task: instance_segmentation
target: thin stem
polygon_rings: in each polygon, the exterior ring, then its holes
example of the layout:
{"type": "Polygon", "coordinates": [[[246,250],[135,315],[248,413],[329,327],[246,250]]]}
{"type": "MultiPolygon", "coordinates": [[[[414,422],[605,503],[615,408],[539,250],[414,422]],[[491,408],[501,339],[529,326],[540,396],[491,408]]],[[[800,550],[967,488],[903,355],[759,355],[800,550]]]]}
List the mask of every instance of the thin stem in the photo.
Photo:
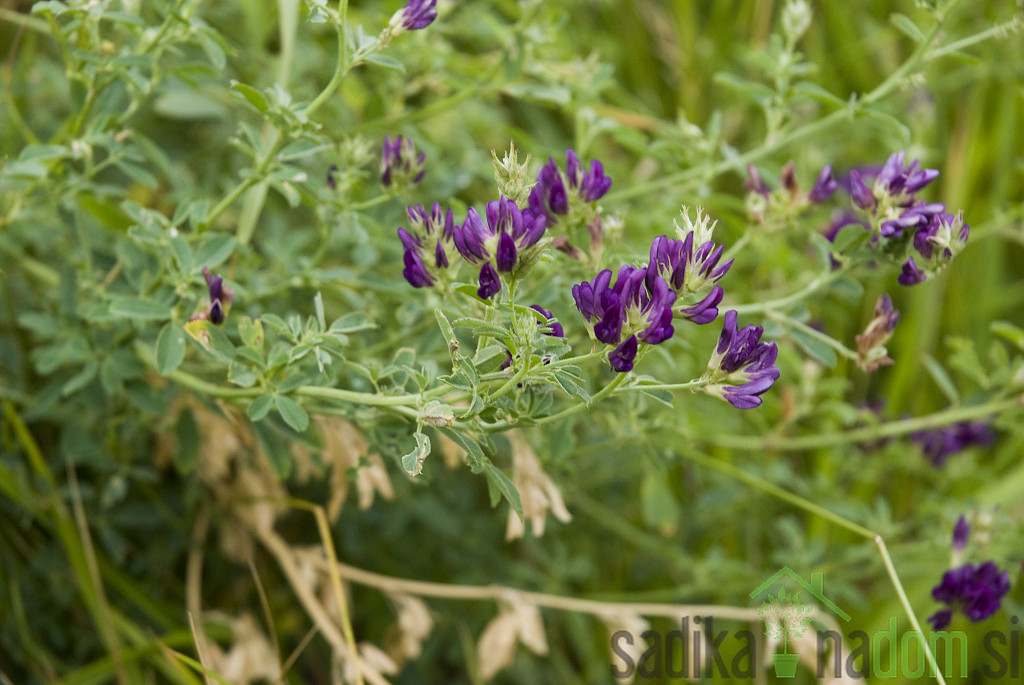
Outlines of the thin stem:
{"type": "Polygon", "coordinates": [[[762,313],[771,310],[783,310],[792,305],[799,303],[819,290],[837,280],[848,272],[845,267],[820,274],[813,279],[805,286],[799,290],[787,296],[767,301],[726,307],[734,310],[739,314],[762,313]]]}
{"type": "Polygon", "coordinates": [[[682,383],[665,384],[661,383],[638,383],[621,388],[621,392],[634,391],[657,390],[666,390],[671,391],[692,389],[703,387],[710,384],[711,380],[703,377],[682,383]]]}
{"type": "Polygon", "coordinates": [[[859,359],[858,354],[830,336],[782,313],[774,310],[769,310],[765,313],[768,318],[785,326],[799,330],[806,335],[815,339],[830,347],[842,356],[855,362],[859,359]]]}
{"type": "Polygon", "coordinates": [[[305,109],[305,116],[309,117],[326,102],[329,97],[334,93],[349,69],[348,58],[347,37],[346,33],[348,0],[340,0],[339,7],[339,15],[336,21],[336,27],[338,47],[338,55],[334,73],[328,84],[312,102],[305,109]]]}
{"type": "Polygon", "coordinates": [[[772,483],[724,461],[712,458],[695,451],[679,451],[678,456],[721,473],[733,478],[804,510],[821,517],[864,538],[872,540],[878,537],[876,533],[821,506],[772,483]]]}
{"type": "Polygon", "coordinates": [[[993,400],[983,404],[966,407],[956,407],[915,418],[893,421],[879,425],[829,433],[794,437],[768,436],[764,437],[733,435],[720,432],[705,434],[700,438],[713,444],[734,449],[763,451],[803,451],[848,444],[855,444],[939,427],[963,421],[981,419],[1017,408],[1024,408],[1024,398],[1017,396],[993,400]]]}
{"type": "Polygon", "coordinates": [[[888,552],[885,542],[880,535],[876,535],[874,541],[878,548],[887,572],[913,628],[920,637],[920,642],[924,647],[925,655],[932,673],[939,685],[946,685],[943,674],[939,668],[931,646],[920,626],[888,552]]]}

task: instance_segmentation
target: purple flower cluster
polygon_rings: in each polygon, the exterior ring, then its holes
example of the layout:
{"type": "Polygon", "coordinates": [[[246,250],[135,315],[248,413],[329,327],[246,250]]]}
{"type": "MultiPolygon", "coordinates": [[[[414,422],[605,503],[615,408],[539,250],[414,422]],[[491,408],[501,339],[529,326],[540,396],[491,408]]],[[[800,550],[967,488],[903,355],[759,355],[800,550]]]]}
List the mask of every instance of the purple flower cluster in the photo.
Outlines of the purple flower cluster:
{"type": "Polygon", "coordinates": [[[531,191],[528,200],[528,206],[536,214],[545,216],[551,226],[556,220],[556,216],[569,214],[572,203],[569,190],[578,201],[588,203],[595,202],[605,195],[611,186],[612,179],[605,176],[602,162],[595,160],[591,161],[589,172],[585,170],[583,165],[572,148],[566,151],[566,172],[564,176],[552,158],[541,169],[538,175],[536,184],[531,191]]]}
{"type": "Polygon", "coordinates": [[[546,226],[546,216],[536,214],[529,209],[522,210],[510,199],[502,197],[497,201],[488,202],[485,209],[486,225],[474,208],[469,209],[466,221],[454,229],[454,244],[463,257],[473,264],[480,263],[478,296],[486,300],[499,292],[502,287],[498,272],[511,273],[520,261],[521,252],[537,245],[544,233],[546,226]]]}
{"type": "Polygon", "coordinates": [[[200,316],[217,325],[223,323],[226,317],[226,308],[234,300],[234,292],[224,284],[221,276],[213,274],[208,267],[203,266],[202,272],[208,286],[210,303],[206,311],[200,316]]]}
{"type": "Polygon", "coordinates": [[[902,245],[906,245],[906,257],[902,264],[898,282],[907,286],[922,282],[945,267],[964,246],[969,234],[969,227],[963,221],[962,212],[955,215],[947,213],[945,204],[925,201],[917,195],[939,175],[938,169],[922,169],[918,159],[907,163],[905,153],[901,151],[891,155],[882,167],[870,166],[852,170],[837,183],[850,194],[852,205],[835,215],[824,235],[833,242],[842,227],[859,223],[867,230],[875,230],[871,244],[883,247],[886,254],[893,254],[902,245]]]}
{"type": "Polygon", "coordinates": [[[861,173],[856,170],[850,172],[850,190],[853,201],[860,209],[872,213],[881,220],[879,230],[882,237],[900,237],[903,231],[927,223],[931,215],[944,211],[945,207],[939,203],[928,203],[917,198],[916,194],[938,176],[939,172],[933,169],[921,169],[918,159],[907,165],[905,161],[905,153],[901,151],[890,156],[875,178],[873,189],[868,187],[861,173]]]}
{"type": "Polygon", "coordinates": [[[778,350],[776,344],[760,341],[764,329],[760,326],[748,326],[738,330],[736,311],[731,310],[725,313],[723,329],[717,347],[710,360],[704,378],[709,381],[705,391],[729,402],[736,408],[747,409],[759,406],[762,401],[760,396],[769,389],[780,375],[780,371],[775,365],[778,350]]]}
{"type": "Polygon", "coordinates": [[[994,434],[986,421],[965,421],[940,428],[915,432],[910,435],[911,439],[920,445],[925,456],[937,467],[942,467],[951,455],[972,446],[986,446],[994,440],[994,434]]]}
{"type": "Polygon", "coordinates": [[[392,140],[389,136],[385,136],[382,144],[381,165],[381,181],[384,186],[389,186],[401,180],[406,182],[419,183],[425,174],[425,152],[417,151],[412,140],[399,135],[392,140]]]}
{"type": "Polygon", "coordinates": [[[949,626],[955,609],[960,609],[969,620],[976,622],[981,621],[995,614],[1000,608],[1002,598],[1009,592],[1010,585],[1007,571],[1000,572],[994,561],[988,561],[981,564],[968,564],[946,571],[940,583],[931,591],[934,599],[948,606],[938,611],[927,619],[935,630],[943,630],[949,626]]]}
{"type": "Polygon", "coordinates": [[[411,231],[399,226],[398,235],[404,249],[403,261],[404,265],[403,275],[413,287],[421,288],[433,285],[436,280],[436,274],[450,265],[444,243],[452,244],[455,229],[451,209],[444,213],[439,203],[435,203],[429,214],[421,205],[412,206],[407,208],[411,231]]]}
{"type": "Polygon", "coordinates": [[[648,282],[646,269],[625,265],[619,269],[615,284],[611,285],[612,271],[607,269],[602,271],[591,281],[574,285],[572,291],[577,307],[586,320],[588,328],[597,340],[616,347],[607,355],[612,367],[617,372],[631,372],[641,341],[650,344],[657,344],[671,337],[675,331],[672,325],[673,312],[672,307],[677,295],[662,278],[658,277],[648,282]]]}

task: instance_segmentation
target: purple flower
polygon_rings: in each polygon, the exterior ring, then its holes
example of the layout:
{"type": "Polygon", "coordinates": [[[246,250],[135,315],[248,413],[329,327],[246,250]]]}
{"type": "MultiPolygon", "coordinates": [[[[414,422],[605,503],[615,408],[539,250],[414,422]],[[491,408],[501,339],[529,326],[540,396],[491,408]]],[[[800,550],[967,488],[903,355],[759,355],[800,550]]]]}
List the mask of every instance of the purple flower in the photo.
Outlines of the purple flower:
{"type": "MultiPolygon", "coordinates": [[[[530,307],[539,313],[551,322],[549,328],[549,332],[545,333],[551,337],[564,338],[564,331],[563,327],[554,317],[551,311],[535,304],[530,307]]],[[[538,325],[544,325],[544,322],[538,321],[538,325]]]]}
{"type": "Polygon", "coordinates": [[[529,194],[528,205],[534,213],[546,216],[549,223],[554,223],[556,215],[567,215],[570,210],[569,189],[582,202],[595,202],[606,194],[613,181],[604,174],[603,165],[597,160],[591,161],[590,170],[585,172],[583,165],[573,150],[569,148],[566,153],[566,173],[563,177],[553,159],[549,157],[548,163],[543,166],[538,174],[537,182],[529,194]]]}
{"type": "Polygon", "coordinates": [[[424,152],[417,152],[413,141],[400,135],[391,140],[386,134],[382,143],[381,166],[381,180],[384,186],[390,186],[400,179],[412,183],[419,183],[425,175],[424,165],[426,156],[424,152]]]}
{"type": "Polygon", "coordinates": [[[826,165],[819,174],[817,181],[808,196],[808,200],[812,202],[822,202],[830,198],[839,186],[833,175],[833,170],[831,165],[826,165]]]}
{"type": "Polygon", "coordinates": [[[638,341],[636,335],[631,335],[621,344],[614,350],[608,354],[609,361],[612,368],[617,372],[626,373],[632,370],[634,360],[638,351],[638,341]]]}
{"type": "Polygon", "coordinates": [[[989,445],[994,439],[994,434],[986,421],[965,421],[940,428],[920,431],[911,434],[910,438],[920,445],[925,456],[937,467],[943,466],[950,456],[968,447],[977,446],[981,447],[989,445]]]}
{"type": "Polygon", "coordinates": [[[566,153],[566,159],[567,177],[570,188],[574,189],[582,200],[586,202],[595,202],[604,196],[610,188],[612,181],[609,177],[605,176],[602,163],[596,159],[591,161],[589,172],[584,171],[584,167],[571,147],[566,153]]]}
{"type": "Polygon", "coordinates": [[[982,564],[967,564],[945,572],[940,583],[931,591],[934,599],[949,606],[932,615],[928,620],[935,630],[943,630],[950,625],[954,610],[958,609],[969,619],[974,622],[982,621],[995,614],[1000,608],[1002,598],[1009,592],[1010,585],[1007,571],[1000,572],[994,561],[988,561],[982,564]]]}
{"type": "Polygon", "coordinates": [[[434,203],[430,214],[420,205],[407,207],[407,213],[411,231],[399,226],[397,233],[404,249],[403,261],[404,265],[403,275],[413,287],[428,287],[435,283],[437,274],[449,266],[445,243],[449,243],[449,250],[453,241],[454,223],[451,210],[444,212],[439,203],[434,203]],[[433,258],[427,262],[425,255],[433,258]]]}
{"type": "Polygon", "coordinates": [[[765,197],[769,196],[773,190],[763,180],[756,166],[751,163],[747,165],[748,178],[743,187],[749,192],[757,193],[765,197]]]}
{"type": "Polygon", "coordinates": [[[895,309],[889,294],[884,294],[877,300],[874,311],[874,316],[863,333],[856,336],[858,351],[857,365],[866,372],[870,373],[882,366],[893,364],[893,360],[888,357],[885,345],[891,338],[900,317],[899,311],[895,309]]]}
{"type": "Polygon", "coordinates": [[[927,278],[926,274],[917,268],[912,256],[902,266],[902,272],[897,279],[902,285],[909,286],[925,281],[927,278]]]}
{"type": "Polygon", "coordinates": [[[494,269],[490,262],[485,262],[481,267],[479,274],[479,285],[477,293],[481,299],[488,299],[499,292],[501,288],[501,283],[497,273],[494,269]]]}
{"type": "Polygon", "coordinates": [[[777,357],[777,347],[774,342],[768,343],[759,341],[764,329],[759,326],[748,326],[742,329],[737,329],[737,312],[731,309],[725,315],[723,328],[717,347],[710,360],[704,378],[711,382],[703,387],[705,391],[729,402],[736,408],[747,409],[759,406],[762,401],[760,396],[771,387],[780,374],[779,369],[774,365],[777,357]]]}
{"type": "Polygon", "coordinates": [[[638,343],[659,344],[674,335],[672,306],[677,295],[660,276],[648,284],[646,269],[625,265],[619,269],[615,284],[611,285],[612,271],[605,269],[590,282],[583,282],[573,286],[572,292],[578,308],[594,337],[601,342],[618,347],[608,356],[614,370],[622,372],[631,370],[638,343]]]}
{"type": "Polygon", "coordinates": [[[877,201],[870,188],[869,189],[858,170],[854,170],[849,173],[850,189],[851,196],[856,206],[863,210],[870,210],[876,207],[877,201]]]}
{"type": "Polygon", "coordinates": [[[962,514],[958,519],[953,529],[952,544],[954,551],[962,551],[966,546],[970,536],[971,528],[966,519],[962,514]]]}
{"type": "Polygon", "coordinates": [[[918,253],[927,260],[932,260],[934,256],[938,262],[946,262],[964,247],[969,235],[969,225],[963,223],[962,211],[956,215],[949,214],[940,210],[928,217],[928,221],[924,222],[915,234],[913,240],[913,244],[918,253]],[[939,248],[936,254],[935,247],[939,248]]]}
{"type": "Polygon", "coordinates": [[[212,274],[209,268],[204,266],[201,271],[208,286],[210,304],[205,313],[205,318],[215,325],[223,323],[226,317],[226,307],[234,300],[234,292],[223,284],[222,276],[212,274]]]}
{"type": "Polygon", "coordinates": [[[326,182],[328,186],[331,190],[336,190],[337,184],[334,174],[339,171],[339,167],[333,163],[329,168],[327,174],[326,178],[326,182]]]}
{"type": "Polygon", "coordinates": [[[530,209],[522,210],[510,199],[502,197],[497,201],[488,202],[485,210],[486,225],[474,208],[469,208],[466,221],[460,226],[454,227],[453,238],[456,248],[468,260],[473,263],[484,261],[489,270],[481,269],[480,297],[486,299],[500,290],[500,283],[497,279],[497,272],[508,273],[513,272],[522,260],[523,251],[533,247],[539,242],[546,228],[546,217],[535,214],[530,209]],[[485,288],[484,277],[488,279],[485,288]],[[488,291],[489,295],[481,294],[488,291]]]}
{"type": "Polygon", "coordinates": [[[404,7],[394,14],[389,24],[394,36],[406,31],[423,29],[432,23],[437,18],[436,5],[436,0],[409,0],[404,7]]]}

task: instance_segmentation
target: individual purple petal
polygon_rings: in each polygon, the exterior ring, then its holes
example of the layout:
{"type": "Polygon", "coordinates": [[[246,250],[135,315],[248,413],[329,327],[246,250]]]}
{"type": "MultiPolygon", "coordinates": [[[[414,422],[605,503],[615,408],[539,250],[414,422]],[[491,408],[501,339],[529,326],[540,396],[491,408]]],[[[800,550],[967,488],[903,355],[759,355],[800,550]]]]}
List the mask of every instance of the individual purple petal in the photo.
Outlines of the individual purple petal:
{"type": "Polygon", "coordinates": [[[497,273],[489,262],[485,262],[481,267],[479,274],[479,287],[477,293],[481,299],[488,299],[497,293],[501,290],[501,283],[497,273]]]}
{"type": "Polygon", "coordinates": [[[517,249],[515,241],[511,235],[503,232],[499,236],[496,251],[495,260],[498,271],[503,272],[508,272],[512,270],[516,263],[517,257],[517,249]]]}
{"type": "Polygon", "coordinates": [[[682,315],[693,323],[701,325],[709,323],[715,320],[718,315],[718,310],[717,306],[722,301],[724,294],[724,290],[719,286],[714,286],[707,296],[695,305],[681,310],[682,315]]]}
{"type": "Polygon", "coordinates": [[[903,285],[908,286],[923,282],[927,279],[927,275],[918,269],[912,256],[902,265],[902,272],[896,280],[903,285]]]}
{"type": "Polygon", "coordinates": [[[743,187],[749,192],[754,192],[766,197],[771,194],[771,189],[763,180],[756,166],[751,163],[747,165],[748,178],[743,187]]]}
{"type": "Polygon", "coordinates": [[[875,207],[877,201],[871,190],[864,182],[859,172],[855,170],[850,172],[851,195],[854,202],[860,209],[869,210],[875,207]]]}
{"type": "Polygon", "coordinates": [[[404,266],[403,275],[412,286],[418,288],[431,286],[436,280],[430,275],[425,266],[418,250],[406,250],[403,256],[404,266]]]}
{"type": "Polygon", "coordinates": [[[817,181],[808,196],[808,199],[812,202],[822,202],[830,198],[839,186],[833,175],[833,170],[831,165],[825,165],[819,175],[817,181]]]}
{"type": "Polygon", "coordinates": [[[207,319],[212,323],[218,325],[224,323],[225,317],[221,300],[217,299],[211,301],[211,303],[207,313],[207,319]]]}
{"type": "Polygon", "coordinates": [[[928,618],[927,621],[932,624],[934,630],[939,631],[945,630],[950,624],[952,619],[953,613],[952,609],[946,608],[938,611],[928,618]]]}
{"type": "Polygon", "coordinates": [[[609,352],[608,358],[612,368],[617,372],[624,373],[631,371],[638,349],[638,341],[636,335],[629,337],[613,351],[609,352]]]}
{"type": "Polygon", "coordinates": [[[955,551],[962,551],[966,546],[970,537],[971,528],[966,519],[962,514],[958,519],[953,529],[952,546],[955,551]]]}

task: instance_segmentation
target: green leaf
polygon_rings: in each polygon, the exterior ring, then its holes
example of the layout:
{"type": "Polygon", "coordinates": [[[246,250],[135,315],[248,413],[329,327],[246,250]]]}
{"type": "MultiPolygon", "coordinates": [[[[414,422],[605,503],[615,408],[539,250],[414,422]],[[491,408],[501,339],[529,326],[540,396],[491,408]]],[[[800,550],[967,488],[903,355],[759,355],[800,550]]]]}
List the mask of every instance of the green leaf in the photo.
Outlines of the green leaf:
{"type": "Polygon", "coordinates": [[[837,358],[835,350],[825,342],[799,329],[789,329],[789,334],[796,343],[810,356],[821,363],[828,368],[833,368],[837,362],[837,358]]]}
{"type": "Polygon", "coordinates": [[[348,333],[361,330],[369,329],[373,329],[377,327],[376,323],[368,316],[361,312],[351,312],[342,316],[335,320],[330,324],[329,331],[333,333],[348,333]]]}
{"type": "Polygon", "coordinates": [[[953,351],[949,359],[949,366],[972,379],[981,387],[987,389],[991,386],[991,381],[980,359],[973,342],[967,338],[952,335],[946,342],[953,351]]]}
{"type": "Polygon", "coordinates": [[[292,468],[292,460],[288,442],[282,437],[283,428],[277,428],[270,420],[252,424],[252,431],[269,463],[275,475],[279,478],[287,478],[292,468]]]}
{"type": "Polygon", "coordinates": [[[899,30],[918,44],[927,39],[925,35],[910,18],[903,14],[897,12],[890,15],[890,22],[899,30]]]}
{"type": "Polygon", "coordinates": [[[326,324],[324,309],[322,294],[318,291],[314,297],[314,304],[317,322],[319,326],[319,331],[325,331],[327,327],[326,324]]]}
{"type": "Polygon", "coordinates": [[[1024,330],[1010,322],[1002,320],[996,320],[991,323],[989,327],[992,333],[1001,337],[1015,345],[1019,350],[1024,351],[1024,330]]]}
{"type": "Polygon", "coordinates": [[[238,331],[244,345],[248,348],[259,351],[261,350],[265,339],[262,322],[243,315],[239,321],[238,326],[238,331]]]}
{"type": "Polygon", "coordinates": [[[232,361],[236,355],[234,346],[221,329],[210,322],[205,320],[195,320],[184,325],[183,329],[207,351],[226,361],[232,361]]]}
{"type": "Polygon", "coordinates": [[[194,262],[200,266],[205,266],[212,269],[219,265],[228,259],[234,250],[236,242],[232,235],[225,233],[218,232],[208,234],[205,240],[196,251],[194,262]]]}
{"type": "Polygon", "coordinates": [[[173,457],[174,465],[181,475],[187,475],[194,470],[198,461],[200,445],[200,439],[199,430],[191,410],[186,408],[181,412],[175,427],[176,448],[173,457]]]}
{"type": "Polygon", "coordinates": [[[467,452],[467,461],[474,472],[479,472],[479,467],[487,460],[480,446],[476,441],[453,429],[448,427],[439,427],[438,431],[443,434],[454,442],[467,452]]]}
{"type": "Polygon", "coordinates": [[[257,398],[247,407],[246,412],[249,419],[253,421],[259,421],[265,417],[274,403],[274,398],[270,395],[264,395],[257,398]]]}
{"type": "Polygon", "coordinates": [[[192,252],[187,240],[182,235],[175,235],[170,240],[170,246],[181,272],[188,275],[192,270],[193,266],[193,259],[192,252]]]}
{"type": "MultiPolygon", "coordinates": [[[[674,396],[671,391],[663,389],[640,389],[641,394],[645,395],[672,408],[674,396]]],[[[641,384],[638,388],[644,388],[641,384]]]]}
{"type": "Polygon", "coordinates": [[[565,392],[571,396],[579,398],[586,402],[590,401],[591,397],[585,388],[580,384],[581,379],[561,370],[554,372],[553,377],[555,381],[565,392]]]}
{"type": "Polygon", "coordinates": [[[481,336],[484,335],[500,339],[505,339],[509,334],[508,330],[481,319],[473,317],[463,317],[453,321],[451,326],[471,329],[475,335],[481,336]]]}
{"type": "Polygon", "coordinates": [[[422,471],[423,464],[431,449],[431,445],[429,437],[422,433],[416,433],[414,436],[417,444],[413,450],[401,458],[402,467],[412,476],[418,476],[422,471]]]}
{"type": "Polygon", "coordinates": [[[228,117],[229,110],[222,102],[198,90],[185,88],[172,88],[161,93],[154,101],[153,108],[158,115],[165,118],[180,121],[195,121],[221,119],[228,117]]]}
{"type": "Polygon", "coordinates": [[[237,362],[233,362],[229,365],[228,376],[229,382],[244,388],[248,388],[254,386],[258,378],[256,374],[252,369],[237,362]]]}
{"type": "MultiPolygon", "coordinates": [[[[485,460],[483,464],[484,468],[484,472],[488,479],[489,485],[496,489],[509,503],[518,516],[522,519],[523,511],[520,496],[518,491],[514,484],[505,474],[502,470],[497,467],[489,460],[485,460]]],[[[494,507],[497,502],[492,493],[491,503],[494,507]]]]}
{"type": "Polygon", "coordinates": [[[66,397],[80,390],[94,378],[100,365],[96,359],[88,359],[79,372],[70,378],[61,388],[61,395],[66,397]]]}
{"type": "Polygon", "coordinates": [[[794,95],[804,95],[820,101],[840,107],[846,107],[847,101],[837,96],[818,85],[811,82],[802,81],[795,84],[792,89],[794,95]]]}
{"type": "Polygon", "coordinates": [[[952,379],[946,371],[934,358],[929,355],[923,355],[923,361],[926,369],[932,378],[951,404],[957,404],[960,400],[959,394],[952,379]]]}
{"type": "Polygon", "coordinates": [[[678,526],[679,509],[676,499],[664,475],[652,469],[645,476],[640,489],[640,502],[644,523],[649,527],[655,529],[664,536],[671,536],[678,526]]]}
{"type": "Polygon", "coordinates": [[[388,56],[377,53],[372,53],[364,57],[364,61],[368,62],[404,73],[405,69],[404,64],[397,60],[388,56]]]}
{"type": "Polygon", "coordinates": [[[301,432],[305,431],[309,424],[309,415],[299,403],[287,396],[279,395],[274,398],[274,403],[278,412],[287,424],[297,432],[301,432]]]}
{"type": "Polygon", "coordinates": [[[246,100],[261,113],[265,113],[269,109],[269,105],[263,93],[253,87],[235,80],[232,80],[231,87],[243,95],[246,100]]]}
{"type": "Polygon", "coordinates": [[[162,328],[156,341],[156,351],[157,369],[160,374],[166,376],[178,368],[184,358],[186,346],[186,339],[184,329],[180,326],[172,322],[168,322],[162,328]]]}
{"type": "Polygon", "coordinates": [[[111,299],[109,311],[112,315],[140,320],[163,320],[172,317],[172,308],[168,305],[163,304],[147,298],[126,296],[118,296],[111,299]]]}

